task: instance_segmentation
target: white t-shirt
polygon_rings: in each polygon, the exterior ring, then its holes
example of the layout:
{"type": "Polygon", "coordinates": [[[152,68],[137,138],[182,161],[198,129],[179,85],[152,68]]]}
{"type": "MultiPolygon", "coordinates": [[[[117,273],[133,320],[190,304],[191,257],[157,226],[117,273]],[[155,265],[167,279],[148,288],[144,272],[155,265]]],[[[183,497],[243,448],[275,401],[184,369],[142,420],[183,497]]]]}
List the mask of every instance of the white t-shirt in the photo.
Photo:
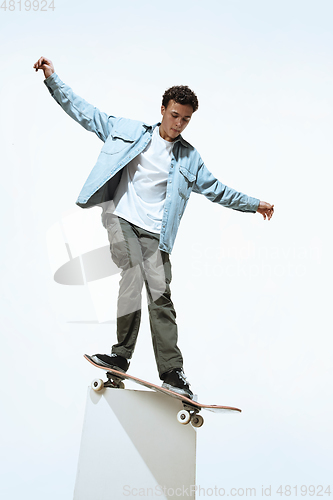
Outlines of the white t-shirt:
{"type": "Polygon", "coordinates": [[[113,199],[106,211],[111,212],[132,223],[151,232],[160,233],[169,172],[172,154],[173,142],[166,141],[160,135],[158,126],[156,126],[152,135],[152,139],[143,152],[135,158],[123,169],[121,179],[116,191],[113,199]]]}

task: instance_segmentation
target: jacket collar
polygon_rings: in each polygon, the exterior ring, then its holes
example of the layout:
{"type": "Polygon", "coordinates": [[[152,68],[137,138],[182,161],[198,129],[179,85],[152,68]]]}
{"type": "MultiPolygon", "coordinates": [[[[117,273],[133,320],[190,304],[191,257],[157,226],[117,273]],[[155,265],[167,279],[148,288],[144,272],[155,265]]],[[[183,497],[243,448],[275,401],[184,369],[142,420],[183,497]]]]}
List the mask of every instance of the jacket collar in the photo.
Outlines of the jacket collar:
{"type": "MultiPolygon", "coordinates": [[[[174,143],[179,142],[181,142],[182,145],[187,148],[192,148],[191,144],[184,140],[184,139],[180,134],[175,141],[173,141],[174,143]]],[[[143,127],[146,128],[147,133],[148,131],[152,134],[153,131],[156,127],[161,125],[161,121],[157,123],[149,126],[150,125],[143,124],[143,127]]]]}

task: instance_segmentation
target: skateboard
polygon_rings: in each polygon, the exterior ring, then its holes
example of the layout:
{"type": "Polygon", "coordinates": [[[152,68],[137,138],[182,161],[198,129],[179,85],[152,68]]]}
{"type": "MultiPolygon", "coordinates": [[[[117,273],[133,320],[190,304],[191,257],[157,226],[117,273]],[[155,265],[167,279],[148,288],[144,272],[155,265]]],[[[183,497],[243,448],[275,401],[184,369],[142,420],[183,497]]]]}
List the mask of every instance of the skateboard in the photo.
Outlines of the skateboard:
{"type": "Polygon", "coordinates": [[[193,427],[200,427],[204,424],[204,419],[199,413],[202,409],[217,413],[234,412],[242,412],[239,408],[217,405],[208,405],[200,403],[177,393],[173,391],[143,380],[123,372],[96,364],[90,356],[85,353],[84,358],[96,367],[97,367],[106,371],[107,381],[104,381],[100,379],[94,379],[92,382],[92,389],[95,391],[99,391],[106,387],[108,387],[124,389],[125,387],[123,380],[129,380],[154,391],[159,392],[173,398],[180,400],[183,406],[183,410],[179,411],[177,415],[177,421],[184,425],[191,423],[193,427]]]}

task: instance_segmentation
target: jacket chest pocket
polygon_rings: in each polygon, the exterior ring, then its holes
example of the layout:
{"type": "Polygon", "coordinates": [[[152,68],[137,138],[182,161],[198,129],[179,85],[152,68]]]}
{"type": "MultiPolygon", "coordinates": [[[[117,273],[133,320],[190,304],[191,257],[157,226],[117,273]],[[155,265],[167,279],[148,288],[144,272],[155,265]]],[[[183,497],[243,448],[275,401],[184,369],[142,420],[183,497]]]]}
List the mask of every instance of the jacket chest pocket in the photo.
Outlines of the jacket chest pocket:
{"type": "Polygon", "coordinates": [[[135,142],[133,138],[125,134],[114,131],[107,139],[103,147],[102,148],[101,152],[111,155],[119,153],[129,147],[135,142]]]}
{"type": "Polygon", "coordinates": [[[189,197],[196,179],[196,176],[187,169],[185,167],[179,166],[180,178],[179,185],[179,189],[178,187],[180,197],[184,200],[187,201],[189,197]]]}

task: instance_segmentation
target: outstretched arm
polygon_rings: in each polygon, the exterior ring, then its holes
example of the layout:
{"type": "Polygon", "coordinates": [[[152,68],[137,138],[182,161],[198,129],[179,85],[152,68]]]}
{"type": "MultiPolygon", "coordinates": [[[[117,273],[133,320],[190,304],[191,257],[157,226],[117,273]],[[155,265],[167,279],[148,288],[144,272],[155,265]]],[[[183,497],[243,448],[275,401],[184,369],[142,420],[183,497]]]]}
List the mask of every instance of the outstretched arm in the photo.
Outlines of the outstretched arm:
{"type": "Polygon", "coordinates": [[[237,191],[221,183],[207,168],[203,162],[198,171],[195,183],[192,191],[202,194],[213,202],[238,211],[256,213],[260,204],[260,200],[249,196],[243,193],[237,191]]]}
{"type": "Polygon", "coordinates": [[[206,167],[203,162],[199,169],[193,191],[204,195],[212,201],[235,210],[254,213],[257,212],[263,215],[264,219],[268,218],[270,220],[274,212],[274,206],[268,203],[236,191],[223,184],[217,179],[213,175],[206,167]]]}
{"type": "Polygon", "coordinates": [[[93,132],[104,142],[110,134],[114,125],[116,118],[103,112],[73,92],[71,88],[63,82],[55,72],[52,61],[44,57],[40,57],[38,61],[33,66],[37,72],[41,68],[44,72],[45,79],[44,82],[52,96],[67,114],[87,130],[93,132]]]}

